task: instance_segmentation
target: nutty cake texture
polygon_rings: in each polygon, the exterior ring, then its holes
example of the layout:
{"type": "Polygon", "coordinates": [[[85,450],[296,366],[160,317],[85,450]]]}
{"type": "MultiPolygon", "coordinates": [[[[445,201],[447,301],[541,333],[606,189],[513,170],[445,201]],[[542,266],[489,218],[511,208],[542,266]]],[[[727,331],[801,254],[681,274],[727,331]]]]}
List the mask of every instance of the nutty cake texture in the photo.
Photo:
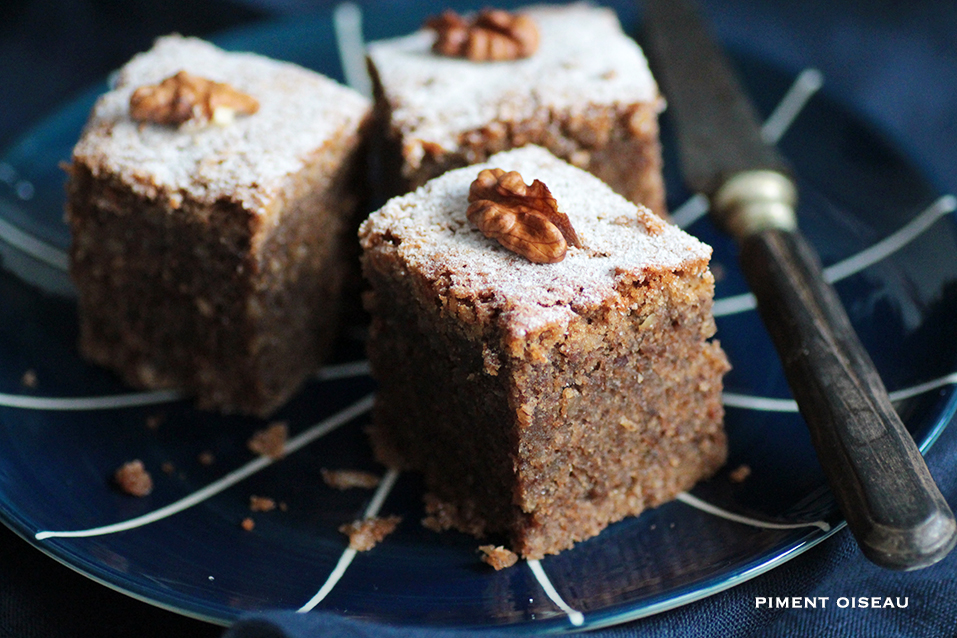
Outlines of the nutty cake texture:
{"type": "Polygon", "coordinates": [[[380,385],[375,404],[372,439],[378,459],[387,464],[424,472],[432,528],[454,527],[475,534],[504,533],[512,550],[528,559],[555,553],[593,535],[612,522],[665,502],[714,472],[725,462],[726,446],[720,397],[727,360],[713,336],[713,278],[707,266],[712,249],[641,207],[628,202],[596,178],[560,160],[538,146],[493,155],[487,164],[451,171],[407,195],[394,198],[362,224],[363,268],[372,289],[366,301],[373,318],[368,348],[373,372],[380,385]],[[543,181],[576,231],[583,248],[569,246],[562,262],[534,263],[485,236],[466,216],[470,186],[480,171],[493,168],[518,172],[526,182],[543,181]]]}
{"type": "Polygon", "coordinates": [[[485,161],[491,154],[532,143],[548,148],[552,153],[595,174],[628,199],[647,206],[660,215],[666,215],[657,118],[664,105],[640,47],[624,33],[613,10],[585,4],[561,6],[532,6],[514,11],[511,18],[495,17],[505,26],[481,27],[482,15],[505,12],[480,12],[471,23],[460,17],[446,15],[428,22],[429,27],[407,36],[369,43],[368,60],[376,95],[377,119],[382,130],[384,163],[394,177],[393,191],[407,191],[450,169],[485,161]],[[479,55],[464,57],[471,41],[486,32],[506,41],[531,40],[523,34],[534,26],[537,46],[522,48],[526,57],[479,55]]]}
{"type": "Polygon", "coordinates": [[[72,233],[71,272],[79,293],[80,351],[91,361],[114,369],[131,385],[146,388],[177,387],[196,395],[201,408],[266,415],[282,404],[319,365],[335,333],[346,246],[354,243],[357,167],[371,104],[357,93],[306,69],[251,54],[226,52],[197,39],[172,36],[159,39],[153,49],[132,59],[117,75],[113,89],[100,98],[73,153],[68,190],[67,216],[72,233]]]}

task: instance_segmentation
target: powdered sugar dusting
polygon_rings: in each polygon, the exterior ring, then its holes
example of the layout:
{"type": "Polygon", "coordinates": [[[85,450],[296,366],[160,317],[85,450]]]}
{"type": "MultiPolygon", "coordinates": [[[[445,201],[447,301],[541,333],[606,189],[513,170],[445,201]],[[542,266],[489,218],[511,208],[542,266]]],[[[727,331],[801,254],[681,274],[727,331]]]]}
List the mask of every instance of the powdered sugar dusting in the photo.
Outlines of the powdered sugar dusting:
{"type": "Polygon", "coordinates": [[[377,242],[377,237],[391,237],[400,258],[409,270],[418,272],[431,281],[445,276],[451,281],[450,295],[486,299],[505,313],[512,332],[520,335],[551,324],[564,325],[574,316],[619,297],[615,285],[624,277],[642,279],[647,271],[665,269],[673,272],[710,258],[712,248],[673,226],[664,224],[647,209],[628,202],[595,177],[560,160],[541,147],[529,146],[491,156],[488,163],[450,171],[407,195],[392,199],[363,224],[360,234],[367,249],[377,242]],[[585,249],[570,248],[564,260],[554,264],[536,264],[502,247],[497,241],[485,237],[466,218],[468,187],[482,169],[494,167],[518,171],[527,184],[538,178],[547,185],[581,239],[585,249]]]}
{"type": "MultiPolygon", "coordinates": [[[[384,87],[385,96],[393,111],[391,119],[413,146],[427,140],[451,151],[458,147],[458,136],[494,121],[522,121],[543,108],[577,114],[591,105],[627,105],[657,101],[660,95],[645,58],[637,44],[622,32],[616,15],[612,10],[584,4],[575,4],[564,7],[535,6],[516,10],[531,15],[540,32],[540,47],[531,58],[504,62],[475,62],[433,54],[430,49],[436,35],[425,29],[405,37],[370,43],[369,54],[384,87]]],[[[409,160],[415,162],[421,148],[408,148],[409,160]]]]}
{"type": "Polygon", "coordinates": [[[118,73],[113,90],[99,99],[83,135],[74,152],[74,157],[90,166],[96,176],[109,173],[117,175],[137,192],[150,197],[165,195],[175,202],[185,196],[209,204],[225,197],[240,201],[248,210],[261,214],[283,183],[285,177],[301,169],[310,156],[343,131],[354,131],[369,111],[369,101],[357,93],[307,69],[248,53],[227,53],[201,40],[173,35],[158,39],[153,49],[135,57],[118,73]],[[181,127],[133,122],[129,116],[129,100],[133,91],[140,86],[157,83],[181,70],[226,84],[259,100],[260,108],[256,115],[238,116],[232,123],[224,126],[188,122],[181,127]]]}

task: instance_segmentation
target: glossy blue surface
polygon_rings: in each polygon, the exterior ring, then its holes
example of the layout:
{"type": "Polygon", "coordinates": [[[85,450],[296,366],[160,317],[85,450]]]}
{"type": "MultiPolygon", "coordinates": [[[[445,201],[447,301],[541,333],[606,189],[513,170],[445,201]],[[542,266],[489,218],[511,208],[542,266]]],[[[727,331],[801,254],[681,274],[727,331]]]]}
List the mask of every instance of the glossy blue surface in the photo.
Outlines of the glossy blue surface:
{"type": "MultiPolygon", "coordinates": [[[[93,528],[139,516],[191,494],[254,458],[244,443],[264,422],[197,412],[185,402],[150,407],[63,412],[0,408],[0,518],[36,546],[88,575],[132,595],[184,613],[226,623],[248,610],[300,607],[318,591],[346,547],[338,526],[359,516],[372,496],[368,490],[335,491],[321,481],[320,467],[376,470],[362,431],[369,417],[362,417],[193,508],[138,529],[98,537],[34,540],[37,531],[93,528]],[[141,458],[156,480],[153,494],[140,500],[121,495],[109,486],[111,471],[130,458],[141,458]],[[249,514],[249,495],[269,496],[288,505],[286,511],[249,514]],[[257,521],[252,533],[238,525],[248,515],[257,521]],[[146,427],[149,416],[163,415],[159,429],[146,427]],[[215,455],[211,466],[198,462],[202,451],[215,455]]],[[[722,590],[783,562],[826,536],[822,529],[768,530],[721,519],[677,501],[610,527],[599,536],[540,563],[562,598],[594,628],[649,614],[722,590]]],[[[436,534],[422,528],[421,483],[414,475],[402,475],[381,513],[403,515],[404,523],[383,544],[357,558],[318,609],[394,623],[509,627],[522,632],[561,631],[574,628],[524,565],[494,573],[476,560],[476,540],[457,533],[436,534]]],[[[891,146],[842,107],[819,95],[813,98],[780,144],[798,175],[802,197],[799,223],[827,265],[853,255],[896,231],[932,203],[939,195],[891,146]]],[[[957,360],[957,226],[951,213],[891,257],[837,283],[837,289],[889,389],[905,388],[955,372],[957,360]]],[[[0,280],[0,393],[49,397],[110,395],[128,392],[107,372],[87,365],[76,355],[75,303],[24,283],[24,277],[54,290],[69,288],[63,274],[6,248],[0,280]],[[27,369],[36,371],[37,387],[25,388],[20,380],[27,369]]],[[[732,483],[725,472],[692,491],[695,496],[729,511],[769,522],[840,522],[799,415],[728,408],[726,421],[731,447],[728,469],[747,463],[753,472],[747,482],[732,483]]],[[[63,175],[56,163],[67,159],[97,92],[98,86],[29,132],[0,159],[16,173],[0,182],[0,219],[64,250],[70,241],[62,221],[63,175]],[[28,181],[33,195],[23,200],[16,192],[28,181]]],[[[719,337],[735,368],[726,378],[726,391],[764,397],[790,397],[779,364],[757,315],[752,311],[718,318],[719,337]]],[[[324,16],[261,25],[222,36],[219,44],[288,59],[341,79],[330,21],[324,16]]],[[[297,433],[375,390],[371,379],[361,378],[312,383],[276,416],[297,433]]],[[[926,448],[953,415],[957,399],[950,385],[901,402],[897,407],[914,437],[926,448]]],[[[713,245],[721,273],[716,298],[745,292],[733,244],[702,219],[688,230],[713,245]]],[[[794,79],[752,60],[737,60],[759,110],[767,115],[794,79]]],[[[387,16],[366,16],[368,38],[412,30],[426,12],[411,10],[387,16]]],[[[685,199],[665,115],[663,130],[670,204],[677,207],[685,199]]],[[[343,362],[361,357],[361,342],[343,341],[338,357],[343,362]]]]}

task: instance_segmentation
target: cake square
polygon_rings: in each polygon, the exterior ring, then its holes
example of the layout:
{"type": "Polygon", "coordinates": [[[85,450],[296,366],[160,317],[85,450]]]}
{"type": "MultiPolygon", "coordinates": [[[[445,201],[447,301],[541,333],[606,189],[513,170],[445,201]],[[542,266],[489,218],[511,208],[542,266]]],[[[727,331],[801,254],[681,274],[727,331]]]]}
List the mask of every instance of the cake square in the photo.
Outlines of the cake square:
{"type": "Polygon", "coordinates": [[[131,385],[143,388],[177,387],[196,396],[199,407],[266,416],[284,402],[318,366],[333,341],[345,264],[343,250],[355,237],[360,161],[372,104],[366,98],[310,70],[253,54],[226,52],[198,39],[174,36],[159,38],[152,49],[135,57],[117,73],[112,89],[98,100],[73,154],[69,171],[67,217],[72,234],[71,274],[78,290],[81,353],[90,360],[113,369],[131,385]],[[130,100],[139,88],[148,91],[184,71],[169,107],[181,108],[186,121],[169,123],[133,120],[130,100]],[[213,93],[201,99],[206,81],[217,82],[252,99],[255,112],[241,115],[220,109],[213,93]]]}
{"type": "Polygon", "coordinates": [[[430,524],[477,534],[502,533],[509,538],[512,550],[529,559],[557,552],[594,535],[610,523],[669,500],[719,469],[727,454],[721,400],[722,376],[730,367],[716,340],[712,308],[714,280],[709,268],[711,248],[618,195],[597,178],[558,159],[540,147],[530,146],[494,155],[487,163],[450,171],[409,194],[392,199],[360,226],[364,273],[371,286],[366,305],[372,316],[368,353],[378,385],[371,442],[379,459],[389,465],[422,471],[425,477],[430,524]],[[582,248],[569,247],[559,263],[533,263],[483,235],[466,217],[470,186],[481,170],[496,168],[520,173],[525,182],[543,181],[574,228],[582,248]]]}
{"type": "Polygon", "coordinates": [[[515,12],[529,17],[538,28],[538,48],[530,57],[508,61],[476,61],[442,55],[431,50],[437,34],[425,28],[408,36],[369,43],[367,56],[376,96],[377,117],[385,140],[382,162],[397,183],[391,190],[403,193],[452,168],[482,162],[496,152],[531,144],[547,147],[553,154],[600,177],[621,195],[664,216],[666,211],[657,118],[664,104],[640,47],[624,33],[612,9],[582,3],[563,6],[530,6],[515,12]]]}

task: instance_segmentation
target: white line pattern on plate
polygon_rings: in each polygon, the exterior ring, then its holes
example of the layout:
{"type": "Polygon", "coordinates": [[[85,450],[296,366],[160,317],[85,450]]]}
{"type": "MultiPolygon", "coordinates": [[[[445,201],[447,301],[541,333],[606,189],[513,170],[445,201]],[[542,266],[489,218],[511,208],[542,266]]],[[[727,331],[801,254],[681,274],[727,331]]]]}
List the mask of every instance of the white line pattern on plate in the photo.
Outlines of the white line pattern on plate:
{"type": "Polygon", "coordinates": [[[696,193],[688,199],[671,213],[671,221],[680,228],[685,229],[701,218],[705,216],[709,210],[710,206],[707,197],[700,193],[696,193]]]}
{"type": "MultiPolygon", "coordinates": [[[[38,410],[59,411],[82,411],[106,409],[115,409],[153,405],[173,402],[186,398],[182,392],[171,389],[92,397],[38,397],[0,393],[0,407],[9,407],[38,410]]],[[[325,366],[316,374],[316,378],[321,381],[335,380],[359,377],[368,375],[370,371],[369,361],[365,360],[325,366]]]]}
{"type": "Polygon", "coordinates": [[[333,25],[341,64],[346,83],[355,90],[367,97],[372,97],[371,81],[366,71],[365,58],[365,48],[362,31],[362,13],[360,8],[352,2],[347,2],[337,5],[333,12],[333,25]]]}
{"type": "Polygon", "coordinates": [[[773,111],[764,122],[761,129],[761,137],[769,145],[777,144],[788,130],[813,95],[822,87],[824,79],[823,75],[818,69],[808,68],[801,72],[773,111]]]}
{"type": "MultiPolygon", "coordinates": [[[[798,412],[798,407],[794,399],[759,397],[726,392],[722,396],[722,401],[725,406],[762,411],[781,412],[789,412],[794,413],[798,412]]],[[[953,373],[910,387],[887,393],[892,402],[904,400],[926,392],[950,385],[957,385],[957,373],[953,373]]]]}
{"type": "MultiPolygon", "coordinates": [[[[957,199],[952,195],[943,195],[922,212],[889,236],[864,250],[824,269],[824,274],[827,281],[833,283],[858,272],[898,251],[933,225],[936,221],[957,208],[957,199]]],[[[741,294],[714,300],[713,316],[727,316],[756,308],[755,297],[750,293],[741,294]]]]}
{"type": "Polygon", "coordinates": [[[368,360],[359,360],[351,362],[326,366],[321,369],[317,374],[317,378],[322,381],[344,379],[370,375],[370,365],[368,360]]]}
{"type": "MultiPolygon", "coordinates": [[[[341,578],[357,554],[357,550],[347,547],[343,552],[334,568],[321,588],[310,600],[297,611],[301,613],[311,611],[330,593],[341,578]]],[[[399,475],[399,470],[389,469],[381,481],[374,495],[363,514],[363,519],[375,518],[392,489],[399,475]]]]}
{"type": "Polygon", "coordinates": [[[939,198],[930,206],[897,231],[866,249],[823,270],[826,280],[833,283],[858,272],[882,260],[905,246],[928,229],[939,219],[957,208],[957,199],[952,195],[944,195],[939,198]]]}
{"type": "Polygon", "coordinates": [[[0,218],[0,239],[27,254],[57,269],[65,271],[68,269],[68,258],[67,253],[40,239],[21,230],[12,224],[0,218]]]}
{"type": "Polygon", "coordinates": [[[949,385],[953,385],[957,384],[957,373],[952,373],[933,380],[910,387],[889,393],[891,401],[897,401],[902,400],[936,389],[949,385]]]}
{"type": "Polygon", "coordinates": [[[713,307],[713,316],[718,317],[732,315],[751,310],[756,309],[756,300],[752,293],[748,292],[737,295],[715,299],[713,307]]]}
{"type": "MultiPolygon", "coordinates": [[[[205,487],[171,504],[141,516],[114,524],[84,530],[62,531],[38,531],[35,536],[36,540],[44,540],[50,538],[75,538],[99,536],[133,529],[144,526],[176,514],[202,502],[232,486],[274,463],[277,459],[265,456],[260,456],[205,487]]],[[[371,409],[374,396],[370,394],[335,414],[303,431],[286,442],[285,451],[287,455],[295,452],[371,409]]]]}
{"type": "Polygon", "coordinates": [[[177,390],[158,390],[146,392],[136,392],[117,395],[112,395],[89,397],[37,397],[22,395],[0,394],[0,406],[35,410],[58,411],[83,411],[107,409],[115,409],[162,404],[177,401],[183,398],[183,394],[177,390]]]}
{"type": "MultiPolygon", "coordinates": [[[[776,144],[783,136],[812,96],[819,90],[823,83],[823,75],[817,69],[806,69],[800,73],[775,109],[766,120],[761,129],[761,137],[769,144],[776,144]]],[[[686,228],[706,214],[709,209],[708,198],[699,193],[691,197],[671,214],[672,222],[680,228],[686,228]]]]}
{"type": "Polygon", "coordinates": [[[535,577],[549,599],[565,613],[568,617],[573,626],[580,626],[584,624],[584,615],[567,604],[559,594],[552,584],[538,560],[528,560],[527,563],[535,577]]]}
{"type": "Polygon", "coordinates": [[[677,494],[676,500],[702,511],[724,519],[755,527],[769,529],[796,529],[808,527],[816,527],[825,532],[831,531],[830,525],[824,521],[815,521],[804,523],[785,524],[763,521],[745,516],[732,513],[697,498],[686,492],[677,494]]]}
{"type": "Polygon", "coordinates": [[[798,412],[797,403],[792,399],[788,399],[764,397],[746,395],[728,392],[722,393],[722,402],[724,406],[748,409],[757,411],[778,412],[798,412]]]}

